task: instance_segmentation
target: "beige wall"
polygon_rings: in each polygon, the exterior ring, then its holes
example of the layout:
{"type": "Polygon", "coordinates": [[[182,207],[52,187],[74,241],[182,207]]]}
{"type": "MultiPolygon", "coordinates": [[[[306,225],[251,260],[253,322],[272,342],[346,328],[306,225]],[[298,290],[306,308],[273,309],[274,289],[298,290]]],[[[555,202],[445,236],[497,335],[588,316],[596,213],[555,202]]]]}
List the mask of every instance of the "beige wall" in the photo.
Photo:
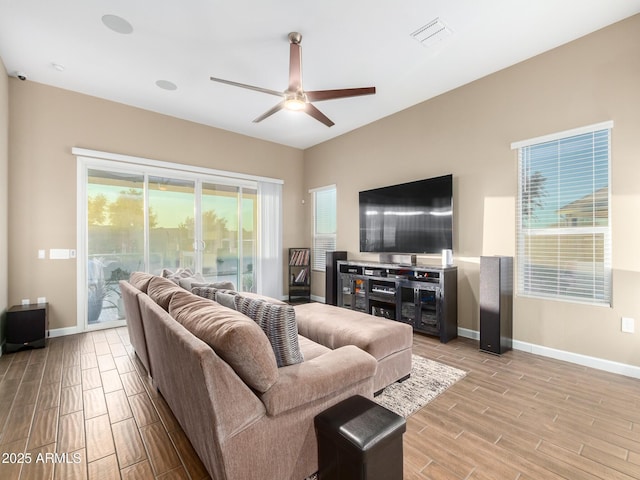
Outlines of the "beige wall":
{"type": "MultiPolygon", "coordinates": [[[[8,76],[2,59],[0,57],[0,318],[8,307],[8,193],[8,146],[9,124],[8,89],[8,76]]],[[[0,333],[0,345],[4,341],[0,333]]]]}
{"type": "MultiPolygon", "coordinates": [[[[613,307],[609,308],[521,298],[515,298],[514,338],[519,341],[632,365],[640,366],[640,260],[638,253],[640,238],[640,86],[640,15],[615,25],[335,139],[305,151],[305,190],[333,183],[338,187],[338,250],[348,250],[350,258],[371,258],[358,253],[358,191],[366,189],[450,173],[454,175],[454,258],[459,270],[459,327],[478,331],[479,256],[496,254],[515,255],[515,199],[517,187],[517,153],[509,149],[512,142],[613,119],[612,149],[613,307]],[[620,316],[634,317],[638,322],[635,335],[621,333],[620,316]]],[[[324,296],[324,277],[315,274],[313,295],[324,296]]],[[[437,258],[422,258],[424,262],[440,262],[437,258]]]]}
{"type": "Polygon", "coordinates": [[[76,260],[38,260],[38,249],[63,248],[76,248],[76,159],[71,153],[72,146],[275,178],[283,179],[284,226],[283,243],[284,249],[304,243],[304,231],[300,221],[303,177],[303,155],[302,151],[88,96],[31,82],[24,82],[11,78],[9,82],[10,143],[9,194],[9,278],[8,298],[10,303],[19,303],[23,297],[33,300],[42,295],[49,300],[51,329],[76,326],[76,260]]]}
{"type": "MultiPolygon", "coordinates": [[[[103,100],[33,83],[9,79],[7,108],[7,75],[0,68],[0,170],[8,164],[2,143],[7,130],[6,115],[10,112],[8,241],[10,256],[8,268],[0,269],[0,309],[23,298],[49,297],[52,329],[76,325],[76,267],[74,261],[37,260],[37,249],[76,247],[76,164],[70,150],[74,146],[284,179],[284,247],[310,244],[310,208],[308,189],[334,183],[338,186],[338,249],[348,250],[351,258],[367,258],[358,253],[357,195],[360,190],[449,173],[455,174],[455,261],[459,268],[459,327],[478,330],[478,299],[479,256],[515,253],[516,153],[509,148],[511,142],[607,120],[615,121],[612,138],[613,307],[607,308],[521,298],[515,300],[514,336],[516,340],[619,362],[640,366],[639,334],[620,333],[620,316],[640,318],[640,258],[636,251],[640,241],[638,214],[640,210],[640,135],[640,15],[303,152],[103,100]]],[[[6,259],[1,242],[8,229],[3,224],[6,198],[0,200],[0,268],[6,259]]],[[[324,296],[324,277],[313,274],[313,295],[324,296]]],[[[425,262],[439,263],[439,258],[421,258],[425,262]]]]}

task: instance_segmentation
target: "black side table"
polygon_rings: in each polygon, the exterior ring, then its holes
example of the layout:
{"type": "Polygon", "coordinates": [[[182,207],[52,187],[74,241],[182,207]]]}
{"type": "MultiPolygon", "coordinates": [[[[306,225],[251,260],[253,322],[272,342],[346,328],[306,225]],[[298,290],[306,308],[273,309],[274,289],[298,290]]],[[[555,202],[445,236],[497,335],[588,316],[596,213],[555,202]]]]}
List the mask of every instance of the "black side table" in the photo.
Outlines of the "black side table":
{"type": "Polygon", "coordinates": [[[314,420],[318,443],[319,480],[403,480],[403,451],[402,436],[406,429],[406,419],[360,395],[355,395],[331,407],[317,415],[314,420]]]}
{"type": "Polygon", "coordinates": [[[7,310],[6,317],[6,337],[5,352],[14,352],[24,347],[43,348],[46,344],[46,339],[48,332],[48,303],[41,304],[17,305],[7,310]]]}

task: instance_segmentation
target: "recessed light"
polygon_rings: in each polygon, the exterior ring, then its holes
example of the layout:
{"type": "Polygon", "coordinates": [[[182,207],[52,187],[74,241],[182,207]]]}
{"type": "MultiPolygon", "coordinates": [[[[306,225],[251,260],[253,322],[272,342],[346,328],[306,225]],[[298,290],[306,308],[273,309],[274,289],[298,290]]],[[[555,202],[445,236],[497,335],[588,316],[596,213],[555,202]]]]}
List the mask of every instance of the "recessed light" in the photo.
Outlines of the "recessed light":
{"type": "Polygon", "coordinates": [[[154,83],[160,88],[166,90],[172,91],[177,89],[177,85],[172,82],[165,80],[159,80],[154,83]]]}
{"type": "Polygon", "coordinates": [[[121,17],[114,15],[105,15],[102,17],[102,21],[105,26],[115,32],[122,34],[130,34],[133,32],[133,28],[131,24],[126,20],[121,17]]]}

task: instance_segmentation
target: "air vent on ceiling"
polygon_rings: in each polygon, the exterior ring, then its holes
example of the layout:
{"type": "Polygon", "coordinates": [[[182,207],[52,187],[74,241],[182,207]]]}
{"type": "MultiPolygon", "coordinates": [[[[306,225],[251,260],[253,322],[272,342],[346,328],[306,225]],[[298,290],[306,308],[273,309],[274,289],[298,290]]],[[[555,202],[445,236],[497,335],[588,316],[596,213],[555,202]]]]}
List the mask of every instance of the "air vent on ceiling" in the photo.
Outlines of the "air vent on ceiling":
{"type": "Polygon", "coordinates": [[[421,27],[409,35],[426,47],[430,47],[442,41],[453,34],[452,30],[439,18],[436,19],[421,27]]]}

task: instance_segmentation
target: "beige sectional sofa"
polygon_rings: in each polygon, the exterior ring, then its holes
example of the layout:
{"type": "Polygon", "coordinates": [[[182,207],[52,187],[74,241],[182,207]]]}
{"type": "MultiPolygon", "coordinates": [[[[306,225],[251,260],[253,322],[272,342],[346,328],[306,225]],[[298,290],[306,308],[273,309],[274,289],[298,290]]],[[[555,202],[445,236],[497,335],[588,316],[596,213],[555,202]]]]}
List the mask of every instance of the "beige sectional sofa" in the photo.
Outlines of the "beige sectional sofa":
{"type": "Polygon", "coordinates": [[[407,379],[411,370],[411,358],[413,334],[412,328],[408,325],[346,309],[320,303],[308,303],[295,306],[297,324],[300,335],[315,342],[334,349],[347,345],[354,345],[372,355],[377,360],[377,367],[373,382],[374,392],[378,392],[395,381],[407,379]]]}
{"type": "MultiPolygon", "coordinates": [[[[336,341],[324,345],[319,341],[297,334],[297,344],[304,361],[281,367],[277,366],[272,343],[258,323],[238,311],[192,293],[165,278],[142,273],[134,273],[128,282],[121,282],[130,338],[135,351],[188,437],[212,478],[216,480],[241,480],[255,479],[302,480],[318,470],[316,438],[313,423],[315,415],[340,401],[357,394],[372,398],[380,360],[355,345],[336,341]]],[[[407,375],[404,359],[389,369],[394,379],[389,381],[389,373],[385,373],[385,381],[390,383],[407,375]]],[[[401,328],[393,331],[401,338],[402,351],[406,351],[407,331],[401,328]]],[[[305,325],[313,324],[315,312],[300,313],[305,325]]],[[[409,327],[409,356],[411,335],[409,327]]]]}

